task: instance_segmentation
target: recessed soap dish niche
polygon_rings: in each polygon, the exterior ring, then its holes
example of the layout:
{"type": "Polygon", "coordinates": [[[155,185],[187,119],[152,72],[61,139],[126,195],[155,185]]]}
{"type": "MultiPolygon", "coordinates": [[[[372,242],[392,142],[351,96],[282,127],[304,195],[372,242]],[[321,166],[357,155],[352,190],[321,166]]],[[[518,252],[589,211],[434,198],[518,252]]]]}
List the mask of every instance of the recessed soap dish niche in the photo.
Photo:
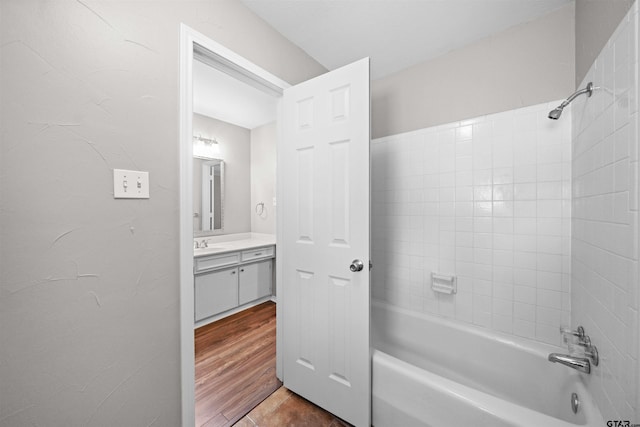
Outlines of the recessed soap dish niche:
{"type": "Polygon", "coordinates": [[[450,295],[457,293],[457,280],[456,276],[450,275],[445,275],[433,273],[431,275],[431,289],[435,292],[450,295]]]}

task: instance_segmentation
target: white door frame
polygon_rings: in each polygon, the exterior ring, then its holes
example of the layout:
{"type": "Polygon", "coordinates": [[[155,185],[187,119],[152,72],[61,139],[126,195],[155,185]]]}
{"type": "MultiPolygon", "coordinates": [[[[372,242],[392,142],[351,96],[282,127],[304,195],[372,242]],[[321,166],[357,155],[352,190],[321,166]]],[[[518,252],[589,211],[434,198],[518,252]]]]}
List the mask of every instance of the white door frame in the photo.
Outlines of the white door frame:
{"type": "MultiPolygon", "coordinates": [[[[179,253],[180,257],[180,334],[182,427],[193,427],[195,423],[195,373],[194,318],[193,236],[193,68],[194,57],[242,81],[278,96],[291,85],[225,47],[182,23],[180,29],[179,119],[180,201],[179,253]]],[[[282,304],[280,259],[276,256],[276,294],[282,304]]],[[[276,233],[276,243],[281,241],[282,225],[280,216],[277,216],[276,233]]],[[[281,352],[277,350],[277,377],[282,378],[282,367],[281,352]]],[[[277,349],[281,348],[280,337],[280,322],[277,324],[277,349]]],[[[278,105],[278,137],[280,137],[281,110],[278,105]]],[[[276,194],[280,193],[281,179],[277,170],[277,181],[276,194]]],[[[280,311],[280,305],[276,305],[276,316],[280,311]]]]}

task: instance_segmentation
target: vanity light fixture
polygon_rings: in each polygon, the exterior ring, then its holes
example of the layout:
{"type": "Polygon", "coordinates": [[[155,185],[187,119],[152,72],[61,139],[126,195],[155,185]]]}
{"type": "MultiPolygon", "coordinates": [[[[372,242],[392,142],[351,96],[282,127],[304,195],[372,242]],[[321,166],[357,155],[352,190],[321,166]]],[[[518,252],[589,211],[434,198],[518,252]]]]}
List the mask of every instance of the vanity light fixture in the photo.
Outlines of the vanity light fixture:
{"type": "Polygon", "coordinates": [[[193,156],[197,158],[208,159],[220,159],[220,149],[218,141],[214,138],[215,139],[208,139],[199,135],[194,137],[193,156]]]}

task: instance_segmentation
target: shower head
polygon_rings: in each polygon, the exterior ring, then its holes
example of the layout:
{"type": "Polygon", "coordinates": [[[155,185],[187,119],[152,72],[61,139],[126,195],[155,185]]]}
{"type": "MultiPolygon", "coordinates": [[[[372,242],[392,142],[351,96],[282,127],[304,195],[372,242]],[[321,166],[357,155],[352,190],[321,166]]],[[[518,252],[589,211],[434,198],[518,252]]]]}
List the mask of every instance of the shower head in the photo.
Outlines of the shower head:
{"type": "Polygon", "coordinates": [[[554,120],[558,120],[560,117],[562,113],[564,107],[558,107],[553,110],[549,112],[548,117],[549,118],[554,120]]]}
{"type": "Polygon", "coordinates": [[[577,91],[564,101],[558,107],[548,113],[548,118],[555,120],[559,119],[562,113],[564,108],[570,104],[576,97],[582,94],[586,94],[589,98],[592,94],[595,88],[592,82],[589,82],[585,88],[577,91]]]}

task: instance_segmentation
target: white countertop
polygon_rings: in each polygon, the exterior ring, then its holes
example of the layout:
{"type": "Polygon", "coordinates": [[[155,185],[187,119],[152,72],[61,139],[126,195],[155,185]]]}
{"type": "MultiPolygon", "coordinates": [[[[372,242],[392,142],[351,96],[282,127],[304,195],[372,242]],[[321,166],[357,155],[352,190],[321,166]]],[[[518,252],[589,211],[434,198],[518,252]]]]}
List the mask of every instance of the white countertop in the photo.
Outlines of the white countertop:
{"type": "Polygon", "coordinates": [[[194,238],[194,241],[199,243],[205,240],[208,247],[196,249],[194,249],[194,258],[210,255],[227,253],[234,252],[262,247],[276,245],[275,235],[252,233],[240,233],[235,234],[194,238]]]}

